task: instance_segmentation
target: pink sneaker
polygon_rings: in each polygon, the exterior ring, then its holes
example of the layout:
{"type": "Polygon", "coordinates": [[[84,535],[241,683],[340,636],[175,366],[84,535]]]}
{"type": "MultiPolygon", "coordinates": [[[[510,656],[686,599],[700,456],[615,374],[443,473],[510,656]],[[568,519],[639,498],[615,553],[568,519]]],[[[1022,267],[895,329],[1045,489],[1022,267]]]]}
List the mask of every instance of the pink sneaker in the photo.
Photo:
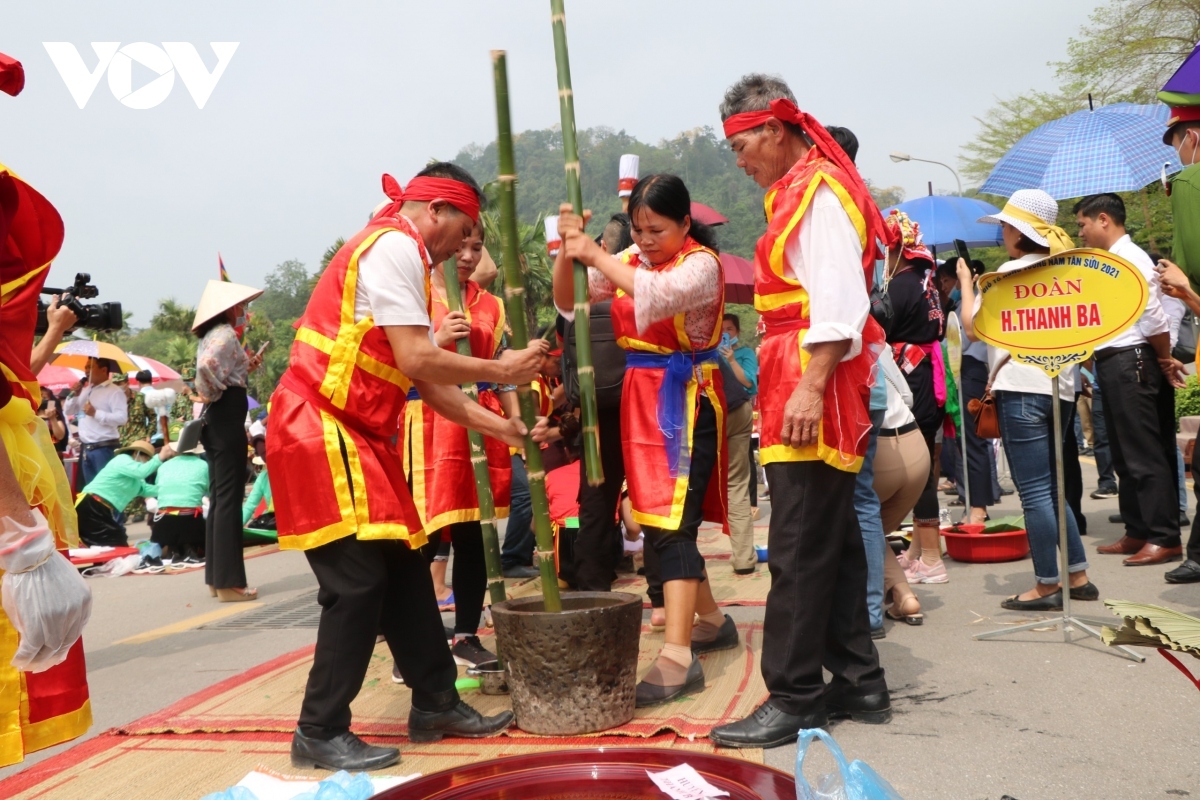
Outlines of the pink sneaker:
{"type": "Polygon", "coordinates": [[[907,581],[911,584],[943,584],[948,583],[948,575],[943,561],[939,560],[936,564],[931,566],[919,559],[911,563],[910,567],[906,572],[907,581]]]}
{"type": "Polygon", "coordinates": [[[897,560],[901,567],[906,572],[908,572],[914,562],[907,557],[907,552],[903,552],[896,555],[897,560]]]}

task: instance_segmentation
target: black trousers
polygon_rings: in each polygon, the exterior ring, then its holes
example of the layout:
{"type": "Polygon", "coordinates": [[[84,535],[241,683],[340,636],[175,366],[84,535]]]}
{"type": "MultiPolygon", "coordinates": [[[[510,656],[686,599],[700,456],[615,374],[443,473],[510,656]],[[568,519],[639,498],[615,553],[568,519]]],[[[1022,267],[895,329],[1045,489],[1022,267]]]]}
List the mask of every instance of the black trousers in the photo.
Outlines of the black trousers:
{"type": "Polygon", "coordinates": [[[117,512],[91,494],[86,494],[76,507],[80,538],[87,546],[100,546],[123,547],[128,545],[126,530],[117,520],[117,512]]]}
{"type": "Polygon", "coordinates": [[[1200,562],[1200,480],[1194,482],[1193,492],[1197,500],[1196,512],[1192,516],[1192,527],[1187,544],[1185,557],[1190,560],[1200,562]]]}
{"type": "MultiPolygon", "coordinates": [[[[993,494],[993,478],[991,442],[978,436],[975,431],[974,419],[969,412],[965,415],[966,469],[970,490],[969,507],[986,508],[998,502],[999,498],[993,494]]],[[[968,356],[963,356],[961,369],[962,397],[959,401],[965,409],[971,399],[981,399],[984,395],[989,374],[987,363],[968,356]]]]}
{"type": "Polygon", "coordinates": [[[432,563],[439,550],[446,545],[452,545],[454,553],[453,585],[455,602],[455,633],[473,636],[477,634],[487,588],[487,578],[481,525],[479,521],[452,524],[433,533],[422,550],[428,563],[432,563]]]}
{"type": "Polygon", "coordinates": [[[758,482],[758,471],[755,453],[758,448],[759,439],[752,435],[750,439],[749,452],[750,471],[749,494],[751,507],[758,507],[758,502],[757,490],[758,482]]]}
{"type": "Polygon", "coordinates": [[[181,558],[188,550],[201,551],[205,546],[207,531],[206,521],[203,516],[192,514],[164,514],[153,522],[151,541],[170,548],[175,558],[181,558]]]}
{"type": "Polygon", "coordinates": [[[412,690],[412,706],[425,711],[442,711],[453,707],[459,700],[454,684],[458,672],[447,645],[427,562],[420,553],[395,540],[360,540],[350,535],[305,552],[320,587],[318,597],[322,610],[313,660],[298,725],[306,735],[329,739],[349,729],[351,721],[350,704],[360,691],[373,652],[377,633],[383,634],[406,685],[412,690]]]}
{"type": "Polygon", "coordinates": [[[1153,349],[1147,344],[1117,351],[1101,350],[1096,354],[1111,454],[1120,485],[1119,506],[1128,536],[1164,547],[1178,547],[1180,543],[1177,463],[1175,435],[1174,391],[1159,369],[1153,349]]]}
{"type": "Polygon", "coordinates": [[[614,522],[622,485],[626,475],[622,449],[620,408],[598,410],[598,418],[601,459],[605,480],[602,485],[594,487],[587,484],[585,461],[581,457],[579,464],[581,475],[579,495],[579,527],[575,538],[573,563],[564,566],[562,578],[579,591],[609,591],[616,578],[616,566],[622,556],[623,548],[619,529],[614,522]]]}
{"type": "MultiPolygon", "coordinates": [[[[1076,438],[1073,417],[1063,414],[1063,454],[1064,488],[1067,505],[1075,519],[1081,536],[1087,535],[1087,521],[1082,509],[1083,484],[1082,473],[1079,457],[1079,444],[1076,438]]],[[[1076,406],[1072,405],[1070,410],[1074,411],[1076,406]]],[[[1077,392],[1076,404],[1079,396],[1077,392]]]]}
{"type": "Polygon", "coordinates": [[[646,575],[654,606],[653,594],[660,596],[663,582],[685,579],[705,579],[705,562],[697,547],[698,530],[703,520],[703,502],[717,464],[718,446],[716,413],[710,401],[702,395],[698,404],[697,418],[693,434],[687,490],[679,529],[673,531],[643,525],[644,545],[646,555],[646,575]]]}
{"type": "Polygon", "coordinates": [[[210,506],[206,524],[206,540],[205,583],[218,589],[247,587],[247,581],[243,558],[242,506],[247,475],[247,440],[244,423],[247,412],[247,395],[244,387],[228,387],[219,400],[207,407],[201,438],[209,464],[210,480],[210,506]]]}
{"type": "Polygon", "coordinates": [[[864,545],[853,503],[856,475],[836,469],[820,461],[774,463],[766,466],[773,500],[768,543],[771,584],[765,611],[761,667],[773,703],[790,714],[814,713],[823,707],[823,667],[832,672],[832,689],[858,696],[886,690],[886,681],[870,632],[866,600],[867,568],[864,545]]]}

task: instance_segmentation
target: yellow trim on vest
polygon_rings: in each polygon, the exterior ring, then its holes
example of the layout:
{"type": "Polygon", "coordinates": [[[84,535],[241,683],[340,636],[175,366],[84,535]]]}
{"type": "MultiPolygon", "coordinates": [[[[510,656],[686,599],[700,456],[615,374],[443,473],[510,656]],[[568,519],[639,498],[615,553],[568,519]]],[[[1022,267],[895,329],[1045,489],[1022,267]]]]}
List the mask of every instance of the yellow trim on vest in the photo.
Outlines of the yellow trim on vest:
{"type": "Polygon", "coordinates": [[[760,312],[766,312],[797,303],[802,305],[801,313],[803,318],[808,318],[807,306],[809,297],[806,290],[802,288],[765,295],[755,294],[754,308],[760,312]]]}
{"type": "Polygon", "coordinates": [[[281,550],[309,550],[355,534],[359,540],[398,540],[404,542],[412,549],[420,548],[428,541],[423,531],[412,532],[407,526],[398,522],[372,523],[357,528],[343,521],[335,523],[307,534],[280,536],[279,546],[281,550]]]}
{"type": "Polygon", "coordinates": [[[818,174],[838,198],[853,224],[858,234],[861,247],[865,250],[867,245],[867,229],[865,219],[861,211],[854,202],[849,193],[842,184],[823,172],[818,174]]]}
{"type": "Polygon", "coordinates": [[[0,297],[6,297],[29,282],[38,275],[49,268],[50,264],[48,264],[33,269],[21,276],[1,285],[0,286],[0,297]]]}
{"type": "MultiPolygon", "coordinates": [[[[355,357],[355,365],[367,373],[399,387],[407,393],[412,383],[401,371],[358,350],[355,357]]],[[[310,328],[302,327],[297,330],[295,340],[313,347],[324,354],[329,355],[334,351],[335,341],[310,328]]]]}
{"type": "MultiPolygon", "coordinates": [[[[23,738],[26,752],[33,752],[45,749],[81,736],[87,732],[93,721],[90,698],[81,707],[73,711],[35,723],[25,721],[25,714],[23,714],[23,738]]],[[[24,681],[22,687],[23,702],[25,698],[24,681]]]]}
{"type": "MultiPolygon", "coordinates": [[[[676,477],[670,516],[664,516],[641,512],[632,508],[633,519],[638,523],[669,531],[677,531],[682,523],[683,512],[690,476],[690,475],[676,477]]],[[[725,448],[725,437],[726,417],[712,381],[712,373],[719,369],[719,365],[710,362],[701,365],[703,377],[706,383],[705,394],[713,405],[717,421],[717,460],[714,468],[719,474],[722,453],[725,448]]],[[[694,444],[695,421],[699,382],[694,378],[687,384],[688,451],[692,453],[694,444]]]]}
{"type": "MultiPolygon", "coordinates": [[[[824,419],[818,426],[817,444],[796,448],[781,443],[760,448],[760,462],[764,465],[775,463],[814,461],[821,461],[832,467],[841,471],[855,473],[861,471],[864,458],[855,454],[842,452],[824,443],[824,419]]],[[[802,347],[805,331],[801,329],[796,336],[802,373],[806,368],[811,355],[802,347]]]]}
{"type": "Polygon", "coordinates": [[[404,452],[402,456],[403,470],[410,483],[413,500],[423,526],[428,530],[432,530],[427,521],[427,490],[425,478],[424,417],[425,403],[419,399],[406,401],[405,408],[404,436],[402,438],[404,452]]]}
{"type": "MultiPolygon", "coordinates": [[[[432,532],[438,531],[451,525],[468,522],[479,522],[481,518],[478,507],[471,509],[460,509],[443,512],[426,523],[426,530],[432,532]]],[[[509,507],[495,508],[496,519],[506,519],[509,515],[509,507]]]]}
{"type": "Polygon", "coordinates": [[[356,324],[354,320],[358,265],[359,258],[379,237],[394,229],[383,228],[373,232],[362,241],[352,254],[347,265],[341,302],[339,329],[332,349],[329,353],[329,363],[319,391],[322,396],[329,398],[336,408],[344,409],[352,376],[363,335],[374,326],[372,317],[368,316],[356,324]]]}
{"type": "Polygon", "coordinates": [[[25,752],[21,721],[22,699],[24,695],[24,682],[20,671],[11,666],[11,659],[15,655],[19,642],[18,632],[0,609],[0,767],[18,763],[23,760],[25,752]]]}

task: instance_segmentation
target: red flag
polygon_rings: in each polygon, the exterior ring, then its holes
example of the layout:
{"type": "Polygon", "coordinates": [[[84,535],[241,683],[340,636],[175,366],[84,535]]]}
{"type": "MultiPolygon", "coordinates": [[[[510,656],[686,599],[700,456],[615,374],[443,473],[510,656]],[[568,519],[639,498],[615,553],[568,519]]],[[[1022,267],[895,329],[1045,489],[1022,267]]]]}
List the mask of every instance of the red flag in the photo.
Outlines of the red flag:
{"type": "Polygon", "coordinates": [[[24,87],[25,81],[24,71],[21,62],[0,52],[0,91],[13,96],[18,95],[24,87]]]}

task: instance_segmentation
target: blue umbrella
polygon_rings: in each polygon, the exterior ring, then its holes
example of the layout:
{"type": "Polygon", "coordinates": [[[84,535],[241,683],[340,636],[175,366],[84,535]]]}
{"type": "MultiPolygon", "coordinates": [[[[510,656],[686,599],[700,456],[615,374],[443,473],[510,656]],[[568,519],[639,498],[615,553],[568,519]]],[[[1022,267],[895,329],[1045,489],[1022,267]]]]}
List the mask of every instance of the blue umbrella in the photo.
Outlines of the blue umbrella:
{"type": "Polygon", "coordinates": [[[1020,189],[1042,189],[1058,200],[1108,192],[1137,191],[1160,178],[1164,165],[1168,172],[1178,171],[1183,167],[1173,149],[1161,142],[1169,112],[1168,106],[1119,103],[1092,110],[1080,111],[1042,125],[1026,134],[996,165],[979,192],[1008,197],[1020,189]]]}
{"type": "Polygon", "coordinates": [[[979,218],[1000,212],[998,208],[981,200],[957,196],[925,196],[899,204],[883,211],[885,218],[893,210],[902,211],[919,224],[926,246],[940,250],[951,249],[955,239],[963,239],[969,247],[983,247],[998,246],[1002,244],[1000,226],[978,222],[979,218]]]}

